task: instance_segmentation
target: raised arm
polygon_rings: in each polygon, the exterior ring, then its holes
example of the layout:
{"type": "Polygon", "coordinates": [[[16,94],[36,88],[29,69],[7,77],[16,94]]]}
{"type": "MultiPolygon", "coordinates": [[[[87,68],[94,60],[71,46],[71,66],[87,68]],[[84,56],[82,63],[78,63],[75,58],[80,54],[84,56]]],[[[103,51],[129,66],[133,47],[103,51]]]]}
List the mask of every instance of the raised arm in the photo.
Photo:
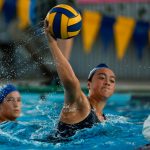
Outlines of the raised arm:
{"type": "Polygon", "coordinates": [[[68,104],[68,100],[69,102],[73,102],[78,100],[81,98],[79,98],[81,94],[80,82],[79,81],[75,75],[75,74],[70,64],[66,58],[65,58],[57,44],[57,42],[51,35],[49,31],[50,28],[48,24],[46,22],[45,25],[45,33],[47,37],[51,53],[53,58],[55,62],[56,67],[59,77],[63,84],[65,91],[65,100],[68,104]]]}

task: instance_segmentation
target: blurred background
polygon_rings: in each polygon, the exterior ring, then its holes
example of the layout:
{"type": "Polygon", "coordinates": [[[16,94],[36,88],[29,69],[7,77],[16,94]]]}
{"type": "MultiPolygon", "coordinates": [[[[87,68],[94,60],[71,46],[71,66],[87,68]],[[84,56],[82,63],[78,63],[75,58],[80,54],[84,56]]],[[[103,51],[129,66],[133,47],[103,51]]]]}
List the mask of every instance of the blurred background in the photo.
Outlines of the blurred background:
{"type": "Polygon", "coordinates": [[[150,22],[149,24],[150,16],[150,0],[123,0],[125,1],[117,0],[0,0],[0,76],[1,82],[15,82],[19,84],[31,84],[36,85],[42,84],[51,85],[52,81],[57,76],[54,63],[50,53],[47,47],[47,42],[43,32],[43,21],[51,7],[61,3],[66,3],[72,5],[78,9],[82,16],[82,27],[81,32],[73,41],[72,49],[69,53],[68,59],[70,62],[76,74],[83,84],[84,87],[89,73],[89,71],[99,63],[105,63],[113,69],[116,74],[118,83],[117,90],[122,89],[130,90],[135,89],[150,91],[150,22]],[[46,83],[47,79],[49,82],[46,83]]]}

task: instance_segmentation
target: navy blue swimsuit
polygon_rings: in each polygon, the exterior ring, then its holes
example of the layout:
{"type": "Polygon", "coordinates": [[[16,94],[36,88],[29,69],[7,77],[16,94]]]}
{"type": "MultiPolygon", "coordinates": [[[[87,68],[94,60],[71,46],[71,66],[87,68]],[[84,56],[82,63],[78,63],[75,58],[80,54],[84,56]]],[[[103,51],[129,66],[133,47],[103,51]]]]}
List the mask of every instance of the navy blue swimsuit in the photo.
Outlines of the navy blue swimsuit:
{"type": "MultiPolygon", "coordinates": [[[[93,109],[91,107],[91,111],[87,117],[82,121],[78,123],[74,124],[67,124],[60,121],[59,122],[57,128],[56,138],[57,137],[61,137],[65,138],[73,136],[76,132],[78,130],[86,128],[91,128],[95,123],[99,123],[100,122],[95,113],[93,109]]],[[[105,115],[103,115],[104,119],[106,119],[105,115]]]]}

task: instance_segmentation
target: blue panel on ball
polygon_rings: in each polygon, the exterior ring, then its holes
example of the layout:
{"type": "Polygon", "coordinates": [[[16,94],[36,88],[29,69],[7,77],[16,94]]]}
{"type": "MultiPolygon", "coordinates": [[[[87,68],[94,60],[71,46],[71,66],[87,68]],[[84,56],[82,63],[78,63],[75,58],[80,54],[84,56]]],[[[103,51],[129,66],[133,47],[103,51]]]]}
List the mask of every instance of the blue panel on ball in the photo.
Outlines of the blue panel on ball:
{"type": "Polygon", "coordinates": [[[53,26],[53,32],[55,37],[57,38],[61,38],[61,18],[62,14],[60,13],[56,13],[56,15],[54,19],[53,26]]]}
{"type": "Polygon", "coordinates": [[[69,26],[68,26],[67,30],[69,31],[67,32],[72,32],[80,30],[82,25],[82,21],[79,22],[73,25],[69,26]]]}
{"type": "Polygon", "coordinates": [[[73,13],[66,9],[57,7],[52,9],[51,9],[49,13],[54,13],[52,12],[61,13],[67,16],[67,17],[72,18],[76,16],[73,14],[73,13]]]}

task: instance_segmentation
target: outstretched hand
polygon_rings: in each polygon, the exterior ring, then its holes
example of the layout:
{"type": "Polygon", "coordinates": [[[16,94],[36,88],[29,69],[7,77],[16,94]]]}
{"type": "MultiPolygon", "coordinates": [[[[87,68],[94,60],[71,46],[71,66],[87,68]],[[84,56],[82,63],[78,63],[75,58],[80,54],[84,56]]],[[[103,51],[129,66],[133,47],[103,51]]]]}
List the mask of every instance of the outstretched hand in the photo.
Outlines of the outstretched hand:
{"type": "Polygon", "coordinates": [[[45,33],[47,37],[49,42],[51,43],[56,42],[56,39],[51,35],[50,30],[50,25],[48,21],[46,20],[44,20],[44,27],[45,33]]]}

